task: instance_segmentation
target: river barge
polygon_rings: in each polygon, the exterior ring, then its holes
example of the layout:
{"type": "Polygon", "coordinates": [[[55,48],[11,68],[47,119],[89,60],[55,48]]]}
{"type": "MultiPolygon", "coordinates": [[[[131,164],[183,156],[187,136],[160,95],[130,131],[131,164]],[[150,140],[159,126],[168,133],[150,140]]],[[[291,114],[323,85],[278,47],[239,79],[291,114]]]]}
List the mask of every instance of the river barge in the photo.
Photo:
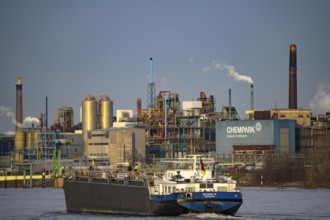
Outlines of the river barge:
{"type": "Polygon", "coordinates": [[[201,158],[195,155],[187,158],[179,158],[160,161],[165,169],[163,175],[135,173],[128,175],[120,173],[109,175],[105,173],[97,177],[90,174],[86,177],[75,177],[64,182],[65,199],[68,212],[77,212],[104,213],[147,216],[172,216],[190,213],[212,213],[228,215],[235,215],[242,203],[242,194],[236,186],[236,182],[228,178],[217,179],[214,171],[215,163],[212,158],[201,158]]]}

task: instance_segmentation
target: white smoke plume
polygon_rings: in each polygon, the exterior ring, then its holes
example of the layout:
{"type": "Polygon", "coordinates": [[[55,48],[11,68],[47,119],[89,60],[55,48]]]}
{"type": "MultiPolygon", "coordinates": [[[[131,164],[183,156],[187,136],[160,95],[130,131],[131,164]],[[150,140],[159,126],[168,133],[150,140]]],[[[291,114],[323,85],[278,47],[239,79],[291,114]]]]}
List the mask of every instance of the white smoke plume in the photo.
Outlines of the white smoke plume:
{"type": "Polygon", "coordinates": [[[11,131],[8,131],[4,133],[5,135],[10,136],[15,135],[15,132],[11,131]]]}
{"type": "Polygon", "coordinates": [[[11,118],[12,122],[12,123],[16,125],[17,124],[15,119],[15,115],[12,111],[11,108],[2,106],[0,106],[0,115],[4,115],[10,118],[11,118]]]}
{"type": "Polygon", "coordinates": [[[167,87],[167,78],[165,77],[163,77],[162,82],[163,87],[166,91],[167,87]]]}
{"type": "Polygon", "coordinates": [[[193,57],[190,57],[189,60],[190,65],[193,65],[194,61],[193,57]]]}
{"type": "Polygon", "coordinates": [[[15,117],[15,113],[13,112],[11,108],[2,106],[0,106],[0,115],[4,115],[10,118],[11,118],[12,123],[17,126],[22,128],[23,127],[27,127],[31,125],[32,123],[39,124],[40,122],[38,118],[29,116],[25,118],[24,119],[22,124],[17,122],[16,121],[15,117]]]}
{"type": "Polygon", "coordinates": [[[253,81],[251,77],[249,76],[239,74],[236,70],[234,66],[225,64],[221,64],[221,63],[216,61],[212,61],[212,63],[211,63],[214,68],[221,71],[226,70],[230,76],[231,76],[235,79],[233,80],[245,82],[249,84],[253,84],[253,81]]]}
{"type": "Polygon", "coordinates": [[[309,104],[311,109],[313,113],[319,114],[323,114],[328,111],[330,111],[330,84],[320,83],[319,83],[315,94],[313,98],[310,102],[309,104]]]}
{"type": "Polygon", "coordinates": [[[234,78],[234,80],[239,81],[245,82],[249,84],[253,84],[253,81],[251,77],[249,76],[244,75],[240,75],[236,70],[234,66],[226,64],[223,64],[217,61],[212,61],[210,66],[206,66],[201,69],[203,73],[204,72],[207,73],[211,68],[211,67],[215,69],[216,70],[223,71],[227,71],[228,74],[234,78]]]}

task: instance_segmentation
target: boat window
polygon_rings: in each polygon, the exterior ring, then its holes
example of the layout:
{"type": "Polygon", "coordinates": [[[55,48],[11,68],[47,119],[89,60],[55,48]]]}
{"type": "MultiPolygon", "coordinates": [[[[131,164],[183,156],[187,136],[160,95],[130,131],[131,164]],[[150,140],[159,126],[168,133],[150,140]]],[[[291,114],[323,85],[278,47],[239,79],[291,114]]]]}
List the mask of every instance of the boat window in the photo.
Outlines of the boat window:
{"type": "Polygon", "coordinates": [[[226,186],[222,187],[217,187],[217,191],[220,191],[227,192],[228,190],[226,186]]]}
{"type": "Polygon", "coordinates": [[[195,192],[196,191],[196,187],[186,187],[186,191],[189,192],[195,192]]]}

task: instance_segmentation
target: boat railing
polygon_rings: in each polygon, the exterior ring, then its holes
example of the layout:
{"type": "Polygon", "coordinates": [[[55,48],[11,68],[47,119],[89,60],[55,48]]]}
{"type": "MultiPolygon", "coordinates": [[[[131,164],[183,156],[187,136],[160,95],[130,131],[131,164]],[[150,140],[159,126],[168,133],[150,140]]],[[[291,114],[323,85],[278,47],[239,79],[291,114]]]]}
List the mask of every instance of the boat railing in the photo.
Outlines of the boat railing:
{"type": "Polygon", "coordinates": [[[114,184],[125,185],[146,186],[147,186],[147,181],[150,181],[144,176],[128,176],[124,178],[117,178],[115,174],[117,173],[111,173],[113,174],[108,173],[105,175],[100,172],[88,172],[90,173],[85,173],[77,176],[73,176],[73,177],[67,180],[68,181],[76,181],[80,182],[97,183],[114,184]]]}

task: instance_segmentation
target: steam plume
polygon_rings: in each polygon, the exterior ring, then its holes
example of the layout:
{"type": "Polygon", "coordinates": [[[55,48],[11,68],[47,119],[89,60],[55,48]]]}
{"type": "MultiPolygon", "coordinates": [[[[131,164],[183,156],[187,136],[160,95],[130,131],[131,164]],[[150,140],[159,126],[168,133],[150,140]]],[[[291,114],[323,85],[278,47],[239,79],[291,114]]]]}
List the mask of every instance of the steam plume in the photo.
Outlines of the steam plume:
{"type": "Polygon", "coordinates": [[[165,77],[164,76],[162,80],[162,84],[165,90],[166,88],[167,90],[167,78],[165,77]]]}
{"type": "Polygon", "coordinates": [[[313,98],[310,102],[309,104],[312,111],[313,112],[319,114],[323,114],[328,111],[330,110],[330,84],[319,83],[317,89],[316,93],[313,98]]]}
{"type": "Polygon", "coordinates": [[[22,124],[17,122],[16,122],[15,118],[15,114],[12,110],[12,109],[8,107],[0,106],[0,115],[4,115],[10,118],[13,124],[16,125],[21,128],[23,127],[27,127],[29,125],[33,123],[39,124],[40,123],[38,118],[33,117],[29,116],[25,118],[24,119],[22,124]]]}
{"type": "Polygon", "coordinates": [[[193,65],[194,61],[193,57],[190,57],[189,60],[190,65],[193,65]]]}
{"type": "Polygon", "coordinates": [[[253,81],[251,77],[249,76],[244,75],[240,75],[236,70],[234,66],[225,64],[222,64],[216,61],[212,61],[212,66],[216,69],[221,71],[226,70],[230,76],[231,76],[235,79],[233,80],[245,82],[249,84],[253,84],[253,81]]]}

